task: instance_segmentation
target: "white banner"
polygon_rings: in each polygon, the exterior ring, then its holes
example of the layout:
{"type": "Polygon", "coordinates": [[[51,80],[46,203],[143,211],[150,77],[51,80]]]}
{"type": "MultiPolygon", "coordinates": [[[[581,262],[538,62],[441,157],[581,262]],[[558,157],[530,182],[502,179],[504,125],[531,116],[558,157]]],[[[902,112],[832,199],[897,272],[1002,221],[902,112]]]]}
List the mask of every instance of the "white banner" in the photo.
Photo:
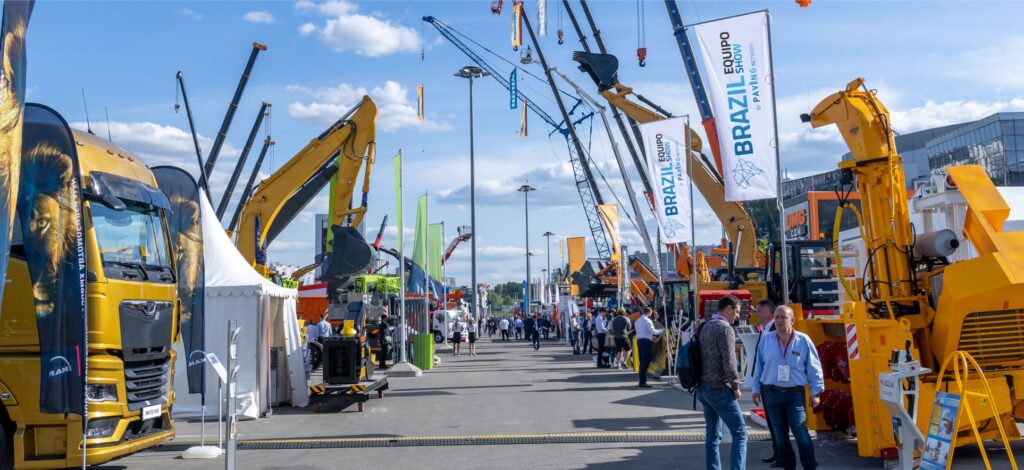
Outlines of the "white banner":
{"type": "Polygon", "coordinates": [[[643,137],[648,164],[647,168],[649,179],[652,183],[654,194],[655,210],[664,243],[675,243],[690,242],[690,223],[689,178],[687,171],[687,158],[686,153],[687,133],[685,129],[685,118],[673,118],[641,124],[640,127],[643,137]]]}
{"type": "Polygon", "coordinates": [[[547,25],[546,10],[546,0],[538,0],[537,5],[538,31],[540,37],[546,36],[547,25]]]}
{"type": "Polygon", "coordinates": [[[772,143],[777,142],[774,103],[769,81],[772,76],[767,12],[763,11],[700,24],[693,26],[700,48],[700,55],[708,96],[718,129],[727,201],[743,201],[777,197],[777,154],[772,143]]]}

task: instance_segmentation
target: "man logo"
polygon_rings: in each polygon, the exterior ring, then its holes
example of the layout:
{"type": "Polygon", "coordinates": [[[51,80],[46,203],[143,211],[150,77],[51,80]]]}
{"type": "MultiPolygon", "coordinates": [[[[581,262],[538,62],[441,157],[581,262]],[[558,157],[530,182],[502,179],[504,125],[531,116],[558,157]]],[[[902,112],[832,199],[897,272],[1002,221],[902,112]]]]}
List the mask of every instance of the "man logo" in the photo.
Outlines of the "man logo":
{"type": "Polygon", "coordinates": [[[50,359],[51,369],[48,374],[49,378],[54,378],[71,372],[72,368],[69,362],[65,357],[61,356],[56,356],[50,359]],[[58,361],[55,366],[54,361],[58,361]]]}
{"type": "Polygon", "coordinates": [[[187,368],[190,368],[202,365],[205,360],[206,356],[205,352],[201,350],[196,350],[191,353],[187,362],[187,368]],[[198,359],[196,356],[198,353],[198,359]]]}

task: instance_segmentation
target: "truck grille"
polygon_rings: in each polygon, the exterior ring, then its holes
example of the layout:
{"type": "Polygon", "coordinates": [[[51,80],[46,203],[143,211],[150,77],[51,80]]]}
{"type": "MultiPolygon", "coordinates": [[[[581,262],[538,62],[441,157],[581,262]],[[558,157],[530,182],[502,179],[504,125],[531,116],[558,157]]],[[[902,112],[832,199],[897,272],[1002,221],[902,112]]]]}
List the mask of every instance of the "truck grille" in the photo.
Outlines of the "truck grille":
{"type": "Polygon", "coordinates": [[[126,396],[129,409],[134,411],[149,405],[165,403],[168,388],[170,364],[168,356],[162,359],[134,362],[125,362],[125,378],[126,396]]]}
{"type": "Polygon", "coordinates": [[[1006,365],[1007,362],[1024,361],[1024,310],[1008,310],[1004,311],[980,312],[971,313],[965,316],[958,349],[969,353],[981,365],[1006,365]]]}

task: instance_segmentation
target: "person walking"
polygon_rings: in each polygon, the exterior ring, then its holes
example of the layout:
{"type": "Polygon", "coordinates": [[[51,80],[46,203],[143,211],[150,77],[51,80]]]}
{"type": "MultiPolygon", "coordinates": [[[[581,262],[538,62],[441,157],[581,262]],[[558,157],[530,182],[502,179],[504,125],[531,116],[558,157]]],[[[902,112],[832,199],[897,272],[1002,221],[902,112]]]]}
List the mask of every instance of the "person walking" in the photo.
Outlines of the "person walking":
{"type": "MultiPolygon", "coordinates": [[[[765,299],[759,302],[757,309],[757,314],[759,326],[759,335],[753,357],[753,363],[752,370],[757,370],[757,352],[765,335],[770,332],[775,331],[774,318],[775,305],[771,300],[765,299]]],[[[778,458],[775,450],[778,443],[772,424],[771,419],[765,411],[765,417],[770,436],[773,443],[771,456],[760,460],[765,463],[774,467],[781,466],[778,462],[778,458]]],[[[753,380],[758,380],[758,377],[752,373],[753,380]]],[[[785,437],[788,439],[788,430],[785,437]]]]}
{"type": "Polygon", "coordinates": [[[467,315],[467,327],[469,347],[470,356],[475,357],[476,355],[476,345],[478,334],[478,326],[475,319],[467,315]]]}
{"type": "Polygon", "coordinates": [[[787,432],[791,431],[796,441],[802,468],[810,470],[817,468],[813,444],[806,426],[805,385],[810,387],[810,403],[813,408],[820,404],[819,396],[824,388],[823,371],[815,345],[808,335],[794,330],[794,312],[789,306],[780,306],[775,309],[774,320],[775,331],[766,334],[758,348],[752,397],[755,404],[760,404],[762,399],[776,436],[775,453],[783,469],[792,470],[796,469],[796,460],[787,432]]]}
{"type": "Polygon", "coordinates": [[[651,314],[652,310],[648,307],[644,307],[640,316],[637,320],[635,328],[639,358],[640,363],[638,372],[639,388],[652,388],[647,382],[647,372],[651,362],[653,353],[653,344],[661,339],[662,330],[656,329],[651,318],[651,314]]]}
{"type": "Polygon", "coordinates": [[[597,363],[598,367],[605,367],[608,365],[604,356],[604,352],[607,336],[606,310],[603,308],[599,308],[597,317],[594,320],[594,330],[597,342],[597,363]]]}
{"type": "Polygon", "coordinates": [[[534,349],[538,351],[540,346],[539,317],[539,313],[534,312],[533,316],[525,321],[524,325],[526,332],[527,339],[531,341],[534,349]]]}
{"type": "Polygon", "coordinates": [[[631,326],[631,322],[625,314],[625,309],[618,309],[609,324],[609,328],[615,345],[615,358],[612,366],[619,369],[625,368],[631,348],[628,337],[628,333],[631,326]]]}
{"type": "Polygon", "coordinates": [[[516,340],[522,339],[523,335],[524,325],[523,319],[519,316],[516,316],[514,321],[515,335],[516,340]]]}
{"type": "Polygon", "coordinates": [[[509,331],[510,323],[507,317],[503,317],[499,322],[499,327],[501,334],[501,341],[509,341],[510,337],[509,331]]]}
{"type": "Polygon", "coordinates": [[[318,324],[318,341],[323,342],[323,340],[332,335],[333,331],[333,327],[328,320],[328,313],[324,312],[321,316],[320,322],[318,324]]]}
{"type": "Polygon", "coordinates": [[[576,312],[573,312],[570,318],[570,342],[573,348],[573,355],[580,355],[580,335],[581,325],[576,312]]]}
{"type": "Polygon", "coordinates": [[[456,316],[453,323],[452,328],[453,356],[459,356],[461,351],[460,352],[463,331],[465,330],[465,326],[462,322],[461,316],[456,316]]]}
{"type": "Polygon", "coordinates": [[[581,346],[580,349],[581,354],[591,354],[593,351],[593,347],[591,343],[593,324],[593,320],[592,313],[588,311],[584,314],[581,322],[580,323],[581,328],[579,333],[581,346]]]}
{"type": "Polygon", "coordinates": [[[387,324],[388,317],[387,313],[381,313],[380,320],[377,330],[377,337],[380,354],[378,359],[379,365],[378,369],[387,370],[386,361],[390,353],[392,338],[389,325],[387,324]]]}
{"type": "Polygon", "coordinates": [[[719,300],[717,313],[697,329],[697,335],[701,356],[701,377],[696,392],[701,403],[706,424],[705,456],[707,469],[721,470],[719,445],[721,441],[721,425],[722,421],[729,428],[732,438],[730,461],[730,470],[742,470],[746,468],[746,452],[747,432],[742,411],[738,402],[741,395],[739,387],[741,381],[738,371],[736,353],[736,336],[732,326],[738,315],[739,300],[735,296],[727,295],[719,300]]]}

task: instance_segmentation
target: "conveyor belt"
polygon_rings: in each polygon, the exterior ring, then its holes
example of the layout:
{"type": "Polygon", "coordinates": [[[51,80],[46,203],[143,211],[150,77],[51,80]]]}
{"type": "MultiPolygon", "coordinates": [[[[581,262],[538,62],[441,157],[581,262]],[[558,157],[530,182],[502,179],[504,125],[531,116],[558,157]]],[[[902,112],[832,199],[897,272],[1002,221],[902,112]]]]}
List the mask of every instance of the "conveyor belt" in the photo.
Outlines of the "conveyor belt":
{"type": "MultiPolygon", "coordinates": [[[[598,432],[531,434],[482,435],[474,436],[406,436],[384,437],[333,437],[266,439],[242,439],[237,442],[237,449],[242,450],[272,450],[338,448],[453,446],[561,444],[622,443],[665,443],[704,442],[706,433],[702,431],[626,431],[624,432],[598,432]]],[[[200,443],[179,441],[158,446],[152,450],[159,451],[181,451],[200,443]]],[[[769,441],[771,435],[765,430],[748,430],[748,441],[769,441]]]]}

